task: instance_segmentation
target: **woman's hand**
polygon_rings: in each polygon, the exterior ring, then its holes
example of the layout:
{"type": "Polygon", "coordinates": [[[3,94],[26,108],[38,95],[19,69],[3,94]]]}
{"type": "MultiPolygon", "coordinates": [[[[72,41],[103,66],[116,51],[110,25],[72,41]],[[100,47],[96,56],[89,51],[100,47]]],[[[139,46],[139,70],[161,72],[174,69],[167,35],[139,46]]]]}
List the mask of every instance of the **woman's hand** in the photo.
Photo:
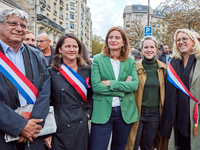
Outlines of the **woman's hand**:
{"type": "Polygon", "coordinates": [[[128,76],[126,80],[124,81],[132,81],[132,76],[128,76]]]}
{"type": "Polygon", "coordinates": [[[87,113],[88,119],[90,119],[90,115],[88,114],[87,113]]]}
{"type": "Polygon", "coordinates": [[[105,81],[101,81],[101,83],[107,86],[110,86],[110,80],[103,80],[105,81]]]}
{"type": "Polygon", "coordinates": [[[44,143],[50,150],[51,146],[52,136],[48,137],[44,139],[44,143]]]}

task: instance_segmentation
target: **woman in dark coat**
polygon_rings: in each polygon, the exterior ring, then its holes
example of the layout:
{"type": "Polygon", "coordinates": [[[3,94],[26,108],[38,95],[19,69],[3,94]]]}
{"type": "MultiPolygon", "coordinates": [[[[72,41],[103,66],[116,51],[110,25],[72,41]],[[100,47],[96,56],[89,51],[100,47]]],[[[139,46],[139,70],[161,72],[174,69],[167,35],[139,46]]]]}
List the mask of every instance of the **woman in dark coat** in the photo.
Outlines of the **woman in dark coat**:
{"type": "Polygon", "coordinates": [[[52,66],[49,70],[51,77],[51,81],[52,85],[51,90],[51,103],[54,107],[55,111],[55,115],[57,126],[57,132],[52,135],[52,143],[50,137],[45,140],[45,144],[50,148],[51,146],[53,150],[87,150],[88,146],[88,139],[89,135],[88,128],[88,120],[91,115],[92,91],[89,82],[91,69],[90,68],[79,55],[81,54],[82,48],[80,41],[73,35],[69,34],[60,37],[57,43],[52,64],[52,66]],[[80,91],[81,89],[85,89],[85,91],[80,91]]]}

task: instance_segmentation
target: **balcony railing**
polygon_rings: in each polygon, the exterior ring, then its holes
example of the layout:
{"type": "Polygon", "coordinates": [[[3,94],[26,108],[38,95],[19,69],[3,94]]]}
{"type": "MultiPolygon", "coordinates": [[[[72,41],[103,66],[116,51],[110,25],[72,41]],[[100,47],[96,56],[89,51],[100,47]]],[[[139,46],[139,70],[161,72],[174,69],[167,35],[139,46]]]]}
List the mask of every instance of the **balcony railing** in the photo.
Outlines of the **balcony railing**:
{"type": "Polygon", "coordinates": [[[49,26],[62,32],[66,31],[65,30],[63,27],[57,24],[45,16],[41,14],[37,14],[37,21],[39,21],[46,25],[47,26],[49,26]]]}

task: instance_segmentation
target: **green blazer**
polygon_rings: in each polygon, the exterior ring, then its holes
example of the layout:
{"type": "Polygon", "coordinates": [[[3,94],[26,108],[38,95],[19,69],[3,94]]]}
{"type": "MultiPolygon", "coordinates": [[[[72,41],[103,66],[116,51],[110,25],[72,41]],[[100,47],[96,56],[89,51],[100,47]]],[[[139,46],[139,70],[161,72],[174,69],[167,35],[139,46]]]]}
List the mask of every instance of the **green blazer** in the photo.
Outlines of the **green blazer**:
{"type": "Polygon", "coordinates": [[[103,124],[105,124],[109,119],[111,115],[112,105],[112,100],[114,96],[115,96],[119,97],[120,101],[121,110],[122,116],[125,122],[128,124],[135,122],[138,120],[138,113],[135,101],[134,91],[136,91],[139,83],[137,74],[136,70],[136,66],[134,58],[130,57],[127,58],[125,62],[120,62],[120,69],[119,74],[118,81],[115,80],[115,77],[112,65],[109,57],[101,53],[102,54],[95,55],[93,60],[91,73],[91,77],[92,87],[94,92],[93,97],[93,106],[92,119],[91,117],[92,123],[103,124]],[[101,83],[102,80],[110,80],[110,85],[109,87],[101,83]],[[132,81],[125,81],[128,76],[132,76],[132,81]]]}

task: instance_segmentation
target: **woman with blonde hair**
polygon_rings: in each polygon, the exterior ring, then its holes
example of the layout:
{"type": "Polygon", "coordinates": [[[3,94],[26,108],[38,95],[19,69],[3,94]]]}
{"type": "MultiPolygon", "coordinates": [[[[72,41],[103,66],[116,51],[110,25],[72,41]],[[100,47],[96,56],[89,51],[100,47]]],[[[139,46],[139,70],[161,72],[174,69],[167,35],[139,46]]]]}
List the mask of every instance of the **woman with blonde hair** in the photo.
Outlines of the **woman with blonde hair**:
{"type": "Polygon", "coordinates": [[[200,84],[200,46],[197,39],[194,34],[194,33],[186,29],[178,29],[175,33],[174,37],[174,41],[173,54],[168,69],[168,79],[166,85],[166,90],[165,101],[163,109],[162,119],[161,126],[161,135],[169,139],[170,137],[169,144],[169,149],[191,150],[195,150],[200,149],[200,130],[198,127],[198,117],[199,113],[198,106],[198,100],[200,100],[200,94],[199,90],[200,84]]]}
{"type": "Polygon", "coordinates": [[[104,45],[101,54],[95,55],[93,61],[91,74],[92,80],[92,85],[94,93],[93,98],[93,106],[90,142],[89,146],[91,150],[107,150],[111,134],[112,132],[111,150],[124,150],[127,140],[129,133],[134,122],[138,121],[138,114],[133,91],[137,90],[138,84],[138,79],[136,71],[135,59],[129,56],[130,48],[129,44],[128,39],[124,31],[119,27],[113,27],[108,31],[104,45]]]}

